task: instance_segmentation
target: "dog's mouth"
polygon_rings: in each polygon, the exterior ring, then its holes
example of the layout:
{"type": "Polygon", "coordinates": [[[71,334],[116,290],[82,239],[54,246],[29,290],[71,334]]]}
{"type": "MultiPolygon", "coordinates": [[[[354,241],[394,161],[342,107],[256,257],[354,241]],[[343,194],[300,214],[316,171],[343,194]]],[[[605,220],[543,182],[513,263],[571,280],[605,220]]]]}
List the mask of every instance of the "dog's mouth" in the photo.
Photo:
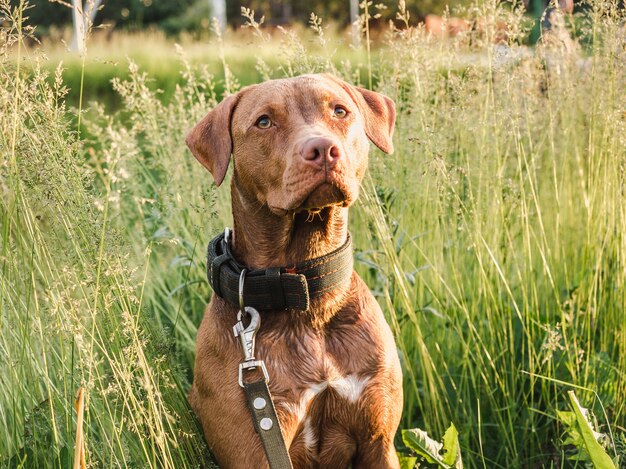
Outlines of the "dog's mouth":
{"type": "Polygon", "coordinates": [[[347,195],[338,187],[328,182],[324,182],[311,191],[302,204],[297,207],[294,212],[298,213],[306,211],[312,213],[318,212],[330,206],[347,206],[347,195]]]}
{"type": "Polygon", "coordinates": [[[311,190],[303,194],[293,202],[285,207],[281,207],[277,204],[268,203],[269,207],[272,212],[278,215],[295,217],[297,215],[305,214],[308,218],[312,219],[317,215],[329,208],[334,207],[349,207],[353,201],[349,187],[344,187],[341,181],[337,182],[322,181],[311,190]]]}

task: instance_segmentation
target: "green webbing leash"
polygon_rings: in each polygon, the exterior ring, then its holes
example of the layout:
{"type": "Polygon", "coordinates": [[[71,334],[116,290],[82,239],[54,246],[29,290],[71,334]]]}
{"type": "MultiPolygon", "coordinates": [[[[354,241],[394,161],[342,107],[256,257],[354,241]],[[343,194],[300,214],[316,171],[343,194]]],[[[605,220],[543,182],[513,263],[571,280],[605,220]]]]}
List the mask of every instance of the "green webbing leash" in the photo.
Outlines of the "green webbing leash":
{"type": "Polygon", "coordinates": [[[266,380],[262,379],[251,383],[244,383],[244,389],[246,396],[248,407],[252,416],[255,428],[260,437],[271,469],[291,469],[292,465],[281,430],[269,389],[266,380]]]}
{"type": "Polygon", "coordinates": [[[239,337],[245,358],[239,365],[238,381],[245,393],[247,404],[253,420],[254,427],[261,440],[269,465],[271,469],[292,469],[292,465],[285,442],[268,385],[269,379],[268,373],[263,360],[257,360],[254,355],[255,347],[255,336],[260,327],[260,314],[255,308],[244,306],[243,289],[247,269],[243,269],[240,276],[239,285],[239,298],[240,310],[237,316],[237,322],[233,327],[235,337],[239,337]],[[244,382],[244,373],[248,370],[252,370],[260,367],[263,375],[261,379],[248,383],[244,382]],[[250,316],[250,323],[245,329],[242,320],[246,315],[250,316]]]}

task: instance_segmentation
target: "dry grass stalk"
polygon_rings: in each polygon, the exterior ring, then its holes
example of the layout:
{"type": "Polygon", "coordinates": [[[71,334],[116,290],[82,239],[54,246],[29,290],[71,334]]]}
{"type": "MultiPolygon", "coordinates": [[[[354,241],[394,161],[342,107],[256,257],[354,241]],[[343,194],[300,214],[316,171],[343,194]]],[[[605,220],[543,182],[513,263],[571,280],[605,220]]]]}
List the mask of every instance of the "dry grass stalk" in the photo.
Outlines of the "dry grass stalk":
{"type": "Polygon", "coordinates": [[[83,427],[84,405],[84,390],[81,386],[78,391],[74,403],[77,414],[76,435],[75,443],[74,460],[73,469],[86,469],[84,442],[83,427]]]}

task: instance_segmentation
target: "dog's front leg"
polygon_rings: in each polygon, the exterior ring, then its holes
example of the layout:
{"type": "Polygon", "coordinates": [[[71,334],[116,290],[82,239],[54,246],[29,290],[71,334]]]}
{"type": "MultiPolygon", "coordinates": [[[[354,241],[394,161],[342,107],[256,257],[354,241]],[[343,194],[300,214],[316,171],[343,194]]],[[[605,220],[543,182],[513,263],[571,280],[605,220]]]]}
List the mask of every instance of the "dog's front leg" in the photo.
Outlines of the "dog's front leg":
{"type": "Polygon", "coordinates": [[[352,469],[399,469],[400,465],[393,441],[397,429],[400,422],[403,398],[400,365],[394,349],[390,349],[385,356],[394,358],[389,360],[387,372],[379,373],[371,383],[363,397],[363,401],[366,405],[362,408],[364,430],[359,432],[357,438],[357,451],[353,461],[352,469]]]}
{"type": "MultiPolygon", "coordinates": [[[[243,394],[237,383],[233,386],[226,382],[221,385],[219,389],[213,388],[209,390],[200,391],[194,387],[190,395],[190,401],[195,413],[201,417],[204,434],[208,444],[221,469],[269,469],[260,439],[254,428],[243,394]]],[[[200,372],[196,376],[203,376],[200,372]]]]}
{"type": "Polygon", "coordinates": [[[359,446],[352,465],[352,469],[400,469],[398,457],[393,442],[392,438],[381,438],[359,446]]]}

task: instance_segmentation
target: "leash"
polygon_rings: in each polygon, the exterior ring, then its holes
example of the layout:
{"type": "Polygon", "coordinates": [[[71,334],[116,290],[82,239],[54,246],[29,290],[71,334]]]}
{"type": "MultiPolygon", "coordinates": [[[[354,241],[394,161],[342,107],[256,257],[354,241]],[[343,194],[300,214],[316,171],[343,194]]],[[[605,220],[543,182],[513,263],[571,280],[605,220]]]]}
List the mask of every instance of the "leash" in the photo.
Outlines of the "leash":
{"type": "Polygon", "coordinates": [[[269,376],[263,360],[257,360],[254,355],[256,334],[260,327],[260,313],[253,307],[245,306],[243,292],[247,269],[243,269],[240,276],[239,285],[239,292],[240,310],[237,316],[237,322],[233,327],[234,335],[239,338],[245,358],[239,365],[238,381],[240,386],[244,389],[247,404],[253,421],[254,427],[260,438],[269,464],[270,469],[292,469],[292,465],[284,439],[271,394],[268,386],[269,376]],[[247,383],[244,379],[244,375],[247,371],[260,368],[262,375],[261,379],[247,383]],[[243,319],[245,315],[250,316],[250,324],[244,328],[243,319]]]}
{"type": "MultiPolygon", "coordinates": [[[[273,267],[265,269],[254,269],[247,271],[244,295],[245,304],[260,310],[274,310],[293,309],[307,311],[311,300],[346,283],[350,279],[353,269],[352,241],[349,233],[346,242],[338,249],[324,256],[306,261],[290,267],[273,267]]],[[[224,232],[217,236],[209,242],[207,250],[207,277],[214,292],[232,304],[239,305],[239,280],[242,272],[246,267],[238,262],[232,254],[229,244],[230,231],[227,227],[224,232]]]]}

